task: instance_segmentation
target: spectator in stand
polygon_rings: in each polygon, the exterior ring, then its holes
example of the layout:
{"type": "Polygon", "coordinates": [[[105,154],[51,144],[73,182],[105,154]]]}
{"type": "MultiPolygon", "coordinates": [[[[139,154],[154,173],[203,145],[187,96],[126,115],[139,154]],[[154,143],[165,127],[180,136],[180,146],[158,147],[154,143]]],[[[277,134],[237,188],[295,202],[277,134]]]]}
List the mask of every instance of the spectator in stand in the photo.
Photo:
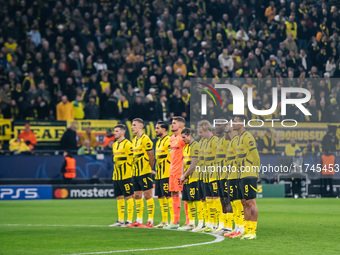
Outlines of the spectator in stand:
{"type": "Polygon", "coordinates": [[[263,143],[263,153],[266,154],[275,154],[276,143],[275,140],[274,136],[270,130],[268,128],[265,133],[265,134],[262,139],[263,143]]]}
{"type": "Polygon", "coordinates": [[[294,152],[297,150],[301,151],[301,148],[296,143],[296,142],[295,138],[292,138],[291,137],[290,142],[287,146],[286,144],[285,151],[285,155],[288,156],[295,156],[296,153],[294,152]]]}
{"type": "Polygon", "coordinates": [[[336,151],[336,147],[339,143],[339,139],[337,137],[335,133],[336,133],[333,127],[329,127],[329,129],[327,133],[323,138],[321,143],[324,151],[328,150],[332,153],[334,153],[336,151]]]}
{"type": "Polygon", "coordinates": [[[16,138],[12,138],[9,142],[9,150],[14,154],[19,154],[27,152],[30,152],[31,148],[28,146],[24,140],[25,139],[21,139],[18,137],[16,138]]]}
{"type": "Polygon", "coordinates": [[[319,156],[322,151],[321,146],[318,141],[314,140],[308,140],[307,145],[303,150],[303,154],[306,155],[317,155],[319,156]]]}
{"type": "Polygon", "coordinates": [[[112,133],[111,129],[108,129],[106,133],[106,134],[103,145],[104,148],[108,145],[110,141],[115,141],[115,137],[112,133]]]}
{"type": "Polygon", "coordinates": [[[18,138],[23,139],[25,143],[29,146],[30,150],[33,150],[35,145],[37,144],[37,139],[35,135],[31,129],[30,128],[30,124],[25,124],[25,129],[19,134],[18,138]]]}
{"type": "Polygon", "coordinates": [[[61,97],[61,101],[57,106],[57,120],[60,121],[73,121],[74,119],[74,113],[73,104],[69,102],[67,97],[68,96],[64,95],[61,97]]]}
{"type": "Polygon", "coordinates": [[[115,140],[109,140],[108,144],[104,147],[104,154],[107,154],[112,155],[112,150],[114,149],[112,149],[114,141],[115,140]]]}
{"type": "Polygon", "coordinates": [[[90,142],[91,147],[96,148],[98,145],[98,143],[96,139],[95,135],[92,131],[90,127],[87,127],[85,133],[83,133],[80,137],[80,144],[83,145],[84,145],[84,141],[87,140],[90,142]]]}
{"type": "Polygon", "coordinates": [[[84,110],[85,114],[85,119],[90,119],[94,120],[99,119],[100,115],[100,111],[99,107],[96,103],[96,98],[94,97],[90,97],[89,101],[86,105],[84,110]]]}
{"type": "Polygon", "coordinates": [[[74,111],[74,119],[76,120],[80,120],[84,119],[85,114],[84,111],[84,104],[82,99],[82,95],[77,95],[76,98],[76,100],[72,102],[73,107],[74,111]]]}
{"type": "Polygon", "coordinates": [[[86,138],[83,142],[83,146],[82,146],[78,149],[78,153],[76,154],[81,155],[96,155],[96,152],[94,147],[90,146],[90,141],[87,139],[86,138]]]}
{"type": "Polygon", "coordinates": [[[77,150],[76,130],[76,126],[75,123],[72,122],[69,127],[64,133],[60,141],[60,148],[63,150],[68,150],[70,151],[77,150]]]}

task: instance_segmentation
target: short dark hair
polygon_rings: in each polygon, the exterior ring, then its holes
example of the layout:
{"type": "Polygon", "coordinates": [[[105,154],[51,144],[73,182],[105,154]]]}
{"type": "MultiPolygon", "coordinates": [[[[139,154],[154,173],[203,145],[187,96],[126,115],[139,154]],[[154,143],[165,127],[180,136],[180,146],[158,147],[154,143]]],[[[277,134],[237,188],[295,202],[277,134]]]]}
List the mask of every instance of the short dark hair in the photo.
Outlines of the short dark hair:
{"type": "Polygon", "coordinates": [[[192,135],[193,135],[197,132],[193,129],[188,128],[184,128],[181,133],[182,134],[187,135],[185,136],[192,135]]]}
{"type": "Polygon", "coordinates": [[[168,130],[168,126],[166,122],[162,121],[160,121],[156,124],[159,125],[161,125],[159,126],[167,131],[168,130]]]}
{"type": "Polygon", "coordinates": [[[237,117],[241,119],[241,121],[249,122],[248,121],[248,117],[245,115],[236,115],[234,119],[234,121],[236,117],[237,119],[237,117]]]}
{"type": "Polygon", "coordinates": [[[139,118],[136,118],[131,121],[133,122],[135,121],[138,122],[144,125],[144,123],[143,119],[139,118]]]}
{"type": "Polygon", "coordinates": [[[180,116],[177,116],[173,117],[173,120],[181,122],[185,124],[186,123],[184,118],[180,116]]]}
{"type": "Polygon", "coordinates": [[[122,130],[126,131],[126,126],[123,124],[119,124],[114,127],[116,128],[120,128],[122,130]]]}

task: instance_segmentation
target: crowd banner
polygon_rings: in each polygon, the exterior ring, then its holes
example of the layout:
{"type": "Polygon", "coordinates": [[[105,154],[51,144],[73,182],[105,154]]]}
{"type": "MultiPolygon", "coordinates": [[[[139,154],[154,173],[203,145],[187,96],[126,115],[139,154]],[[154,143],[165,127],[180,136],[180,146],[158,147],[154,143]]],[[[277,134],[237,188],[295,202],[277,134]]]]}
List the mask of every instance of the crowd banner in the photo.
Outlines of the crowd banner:
{"type": "MultiPolygon", "coordinates": [[[[255,131],[259,137],[263,137],[267,129],[271,130],[271,131],[276,139],[276,143],[277,147],[284,148],[289,143],[291,138],[295,138],[298,145],[303,147],[306,146],[308,141],[311,140],[321,143],[322,140],[331,126],[332,127],[337,130],[336,131],[337,136],[340,141],[340,123],[300,123],[295,127],[284,127],[280,125],[274,124],[273,128],[271,122],[269,123],[265,123],[263,127],[260,128],[252,127],[249,128],[254,135],[255,131]]],[[[340,148],[340,142],[337,146],[338,151],[340,148]]]]}
{"type": "Polygon", "coordinates": [[[0,185],[0,200],[47,200],[52,199],[52,186],[50,185],[0,185]]]}
{"type": "Polygon", "coordinates": [[[86,131],[86,128],[90,127],[92,131],[95,135],[99,145],[103,145],[105,137],[108,130],[114,131],[114,127],[120,122],[116,120],[76,120],[74,121],[68,121],[67,124],[68,128],[72,122],[73,123],[74,123],[76,127],[77,135],[77,140],[79,141],[80,136],[86,131]]]}
{"type": "MultiPolygon", "coordinates": [[[[61,138],[63,134],[72,122],[75,123],[77,130],[77,140],[85,132],[87,127],[90,127],[95,135],[99,145],[103,144],[106,134],[108,130],[114,131],[114,127],[118,124],[125,124],[127,127],[126,138],[131,140],[134,136],[131,129],[132,125],[131,121],[122,122],[118,120],[90,120],[60,121],[13,121],[9,119],[0,119],[0,140],[8,140],[18,135],[23,130],[26,123],[30,124],[32,130],[37,137],[38,142],[36,146],[38,148],[47,147],[50,149],[57,149],[61,138]]],[[[277,150],[283,150],[284,148],[289,142],[291,138],[295,138],[298,145],[302,147],[306,146],[308,140],[313,140],[320,143],[331,126],[336,132],[336,136],[340,139],[340,123],[300,123],[295,127],[290,126],[286,127],[278,124],[278,122],[264,122],[264,125],[260,127],[255,126],[262,123],[255,123],[253,120],[252,127],[246,128],[261,138],[264,136],[267,129],[271,130],[275,138],[277,150]]],[[[155,131],[156,122],[146,121],[144,128],[144,133],[150,137],[152,141],[156,142],[157,138],[155,131]]],[[[171,125],[167,134],[171,135],[171,125]]],[[[340,142],[337,146],[337,150],[340,150],[340,142]]],[[[196,128],[193,123],[190,128],[196,128]]]]}
{"type": "Polygon", "coordinates": [[[94,199],[115,198],[114,194],[113,185],[107,184],[90,184],[86,185],[53,185],[53,199],[94,199]]]}
{"type": "Polygon", "coordinates": [[[60,141],[63,135],[66,130],[66,121],[13,121],[13,129],[14,137],[17,137],[25,128],[25,124],[30,124],[30,128],[35,135],[37,139],[37,143],[35,147],[47,147],[51,149],[55,149],[52,147],[59,147],[60,141]]]}
{"type": "Polygon", "coordinates": [[[0,141],[4,141],[9,140],[11,139],[12,131],[12,120],[10,119],[0,119],[0,141]]]}

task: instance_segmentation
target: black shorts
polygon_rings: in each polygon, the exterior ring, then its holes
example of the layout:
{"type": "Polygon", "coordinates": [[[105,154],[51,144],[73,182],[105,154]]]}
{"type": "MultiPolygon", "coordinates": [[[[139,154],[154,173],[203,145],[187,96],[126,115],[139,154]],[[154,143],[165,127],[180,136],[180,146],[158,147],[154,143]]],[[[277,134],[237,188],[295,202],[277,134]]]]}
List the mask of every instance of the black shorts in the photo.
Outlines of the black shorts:
{"type": "Polygon", "coordinates": [[[247,200],[256,198],[257,190],[257,181],[258,181],[257,177],[245,177],[240,180],[240,187],[242,194],[242,198],[246,199],[247,200]]]}
{"type": "Polygon", "coordinates": [[[199,180],[198,182],[199,186],[199,198],[201,199],[205,199],[204,184],[203,180],[199,180]]]}
{"type": "Polygon", "coordinates": [[[221,180],[219,182],[219,193],[220,197],[228,197],[228,189],[227,180],[225,179],[221,180]]]}
{"type": "Polygon", "coordinates": [[[159,197],[168,197],[172,195],[169,192],[169,178],[165,178],[163,179],[155,180],[155,195],[159,197]]]}
{"type": "Polygon", "coordinates": [[[186,184],[186,182],[183,186],[182,199],[184,201],[200,201],[199,192],[199,185],[198,181],[196,181],[189,184],[186,184]]]}
{"type": "Polygon", "coordinates": [[[132,182],[132,178],[129,178],[129,179],[113,181],[113,185],[115,197],[122,196],[127,197],[133,195],[134,191],[133,185],[132,182]]]}
{"type": "Polygon", "coordinates": [[[231,180],[227,180],[228,192],[228,197],[230,201],[241,199],[242,199],[242,195],[240,191],[239,179],[229,179],[231,180]]]}
{"type": "Polygon", "coordinates": [[[215,181],[213,181],[209,183],[209,187],[211,196],[214,197],[219,197],[219,181],[217,180],[215,181]]]}
{"type": "Polygon", "coordinates": [[[152,174],[150,173],[140,176],[137,176],[133,177],[133,181],[134,191],[145,191],[153,188],[153,183],[152,174]]]}
{"type": "Polygon", "coordinates": [[[203,193],[205,199],[207,197],[211,197],[213,196],[211,192],[210,185],[210,183],[203,182],[202,185],[203,189],[203,193]]]}

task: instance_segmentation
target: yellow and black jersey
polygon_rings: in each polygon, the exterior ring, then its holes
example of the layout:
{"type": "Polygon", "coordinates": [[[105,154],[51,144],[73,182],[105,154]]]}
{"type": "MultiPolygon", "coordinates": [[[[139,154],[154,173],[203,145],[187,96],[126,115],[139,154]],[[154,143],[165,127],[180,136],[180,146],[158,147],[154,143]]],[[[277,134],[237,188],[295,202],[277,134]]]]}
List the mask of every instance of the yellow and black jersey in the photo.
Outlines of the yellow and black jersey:
{"type": "Polygon", "coordinates": [[[169,178],[170,162],[171,158],[170,157],[170,137],[167,135],[160,139],[156,142],[155,153],[156,163],[155,167],[156,173],[156,175],[155,179],[159,180],[160,179],[169,178]]]}
{"type": "Polygon", "coordinates": [[[132,177],[132,169],[133,159],[132,144],[129,140],[125,139],[124,140],[120,142],[116,141],[114,142],[112,147],[113,155],[114,168],[113,175],[113,180],[124,180],[132,177]]]}
{"type": "Polygon", "coordinates": [[[136,135],[132,140],[133,152],[133,176],[139,176],[147,174],[152,172],[151,165],[150,167],[149,161],[149,157],[147,153],[147,151],[149,151],[153,149],[153,143],[147,135],[143,134],[142,135],[138,140],[136,135]]]}
{"type": "MultiPolygon", "coordinates": [[[[190,144],[187,144],[183,149],[183,155],[184,173],[188,169],[191,163],[191,160],[194,158],[198,158],[199,156],[199,147],[198,142],[194,141],[190,144]]],[[[192,174],[188,176],[188,183],[192,183],[193,182],[198,181],[199,175],[199,171],[196,171],[196,167],[195,170],[192,174]]]]}
{"type": "Polygon", "coordinates": [[[226,140],[225,137],[226,136],[223,136],[219,138],[216,151],[216,164],[217,176],[219,180],[222,179],[226,179],[227,174],[226,163],[226,159],[227,155],[228,147],[230,140],[226,140]]]}
{"type": "Polygon", "coordinates": [[[239,139],[237,143],[236,153],[239,170],[241,174],[241,178],[246,177],[257,177],[259,172],[259,166],[254,166],[254,161],[251,155],[250,156],[250,151],[257,150],[256,146],[256,142],[253,136],[250,132],[246,131],[244,131],[239,137],[239,139]]]}
{"type": "Polygon", "coordinates": [[[217,176],[215,166],[216,154],[216,150],[218,142],[218,137],[214,136],[213,136],[205,143],[204,150],[204,162],[203,177],[203,181],[207,183],[210,182],[217,180],[217,176]]]}
{"type": "Polygon", "coordinates": [[[226,162],[228,169],[228,173],[227,178],[228,180],[232,179],[236,179],[239,178],[238,167],[236,159],[236,150],[239,137],[240,136],[236,135],[231,140],[228,146],[227,153],[227,162],[226,162]]]}
{"type": "Polygon", "coordinates": [[[202,137],[198,143],[199,151],[199,155],[198,159],[197,166],[200,167],[199,178],[199,180],[203,180],[203,170],[202,172],[204,165],[204,148],[205,144],[207,141],[207,140],[203,138],[202,137]]]}

